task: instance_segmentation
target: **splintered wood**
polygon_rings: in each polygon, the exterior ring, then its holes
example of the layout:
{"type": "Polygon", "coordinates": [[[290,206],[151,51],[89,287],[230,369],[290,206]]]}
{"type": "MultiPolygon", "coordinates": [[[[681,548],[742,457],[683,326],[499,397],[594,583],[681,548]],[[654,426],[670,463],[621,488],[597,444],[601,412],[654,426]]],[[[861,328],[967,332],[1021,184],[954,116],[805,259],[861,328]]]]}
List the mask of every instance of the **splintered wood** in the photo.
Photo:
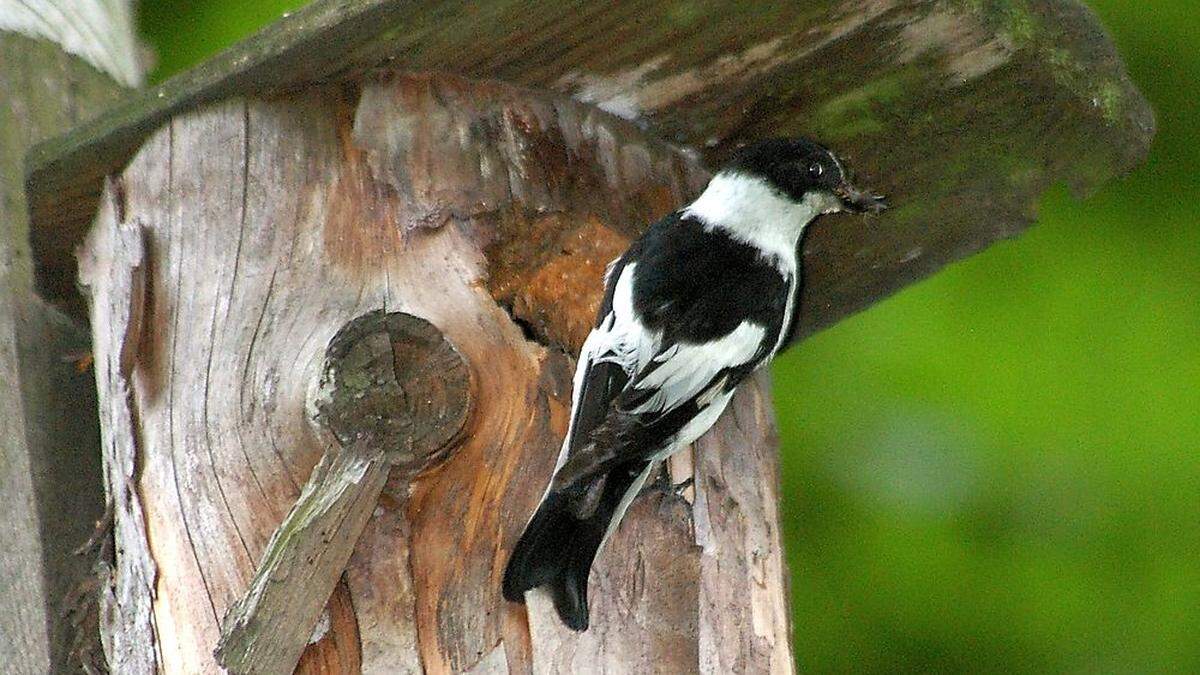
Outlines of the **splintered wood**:
{"type": "MultiPolygon", "coordinates": [[[[641,497],[593,570],[593,628],[577,635],[560,626],[551,606],[534,596],[527,608],[502,601],[498,586],[506,556],[549,480],[567,419],[573,359],[599,303],[604,266],[648,223],[696,193],[706,177],[693,160],[628,123],[585,104],[493,83],[444,76],[392,75],[355,87],[319,87],[268,101],[234,100],[178,117],[154,134],[123,173],[121,209],[105,209],[95,227],[98,234],[138,225],[144,242],[139,329],[130,337],[97,343],[97,357],[128,381],[131,424],[111,426],[138,469],[125,475],[143,518],[118,510],[118,528],[149,553],[150,569],[117,560],[115,585],[142,593],[128,602],[150,607],[154,649],[142,655],[169,672],[218,672],[213,655],[225,614],[246,592],[274,532],[294,505],[318,460],[347,456],[336,430],[314,422],[311,402],[331,340],[354,319],[380,309],[429,322],[460,354],[469,372],[471,409],[443,464],[419,474],[394,469],[364,525],[342,579],[299,664],[304,672],[667,672],[722,671],[787,672],[792,666],[777,513],[777,468],[767,380],[751,381],[689,462],[695,478],[695,505],[668,490],[641,497]]],[[[125,325],[133,290],[92,284],[93,325],[125,325]]],[[[298,600],[323,592],[302,573],[278,581],[298,600]]],[[[287,658],[255,672],[292,672],[287,658]]]]}
{"type": "Polygon", "coordinates": [[[152,610],[157,572],[147,541],[146,526],[138,484],[137,418],[131,392],[130,377],[138,361],[137,350],[143,333],[146,286],[145,232],[138,220],[126,220],[120,184],[109,180],[96,227],[92,229],[79,254],[80,284],[91,294],[94,319],[93,348],[101,357],[94,362],[98,389],[105,491],[112,520],[115,567],[102,560],[100,602],[104,653],[109,664],[121,664],[122,671],[139,675],[156,672],[157,644],[152,610]]]}

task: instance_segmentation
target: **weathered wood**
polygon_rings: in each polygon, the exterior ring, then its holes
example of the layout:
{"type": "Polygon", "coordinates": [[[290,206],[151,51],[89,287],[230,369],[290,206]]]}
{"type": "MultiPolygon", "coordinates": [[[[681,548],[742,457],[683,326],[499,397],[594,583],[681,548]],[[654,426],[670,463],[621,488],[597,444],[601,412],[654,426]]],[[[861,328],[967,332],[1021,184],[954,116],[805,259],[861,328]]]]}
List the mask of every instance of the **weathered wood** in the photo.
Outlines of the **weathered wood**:
{"type": "MultiPolygon", "coordinates": [[[[0,529],[0,661],[8,673],[42,673],[61,668],[72,643],[96,642],[94,636],[70,636],[71,623],[62,620],[65,599],[88,571],[89,563],[71,552],[85,541],[102,512],[102,487],[94,384],[88,372],[78,370],[73,361],[87,352],[87,330],[35,296],[24,185],[24,154],[31,145],[80,122],[120,97],[120,87],[97,70],[63,51],[62,45],[12,32],[19,18],[11,0],[0,0],[0,384],[0,497],[6,508],[0,529]]],[[[127,9],[128,2],[108,2],[110,10],[127,9]]],[[[67,31],[78,25],[66,20],[59,25],[67,31]]],[[[37,4],[63,3],[22,3],[22,10],[37,4]]]]}
{"type": "Polygon", "coordinates": [[[325,456],[314,469],[296,504],[266,546],[266,552],[245,596],[229,608],[222,622],[222,636],[216,647],[217,662],[233,674],[291,674],[313,634],[323,635],[326,629],[316,630],[322,612],[379,497],[387,477],[387,466],[380,453],[351,448],[325,456]]]}
{"type": "Polygon", "coordinates": [[[125,221],[122,189],[118,183],[110,182],[98,221],[80,251],[80,281],[90,295],[94,319],[93,346],[100,358],[94,363],[99,401],[106,507],[112,515],[112,561],[101,560],[100,619],[106,661],[122,673],[155,674],[158,664],[156,631],[151,610],[156,593],[157,570],[146,537],[146,526],[137,483],[139,455],[136,409],[132,401],[130,380],[145,329],[146,273],[145,234],[140,221],[125,221]]]}
{"type": "Polygon", "coordinates": [[[696,467],[696,502],[717,505],[706,525],[693,524],[689,503],[669,491],[637,503],[625,531],[597,561],[594,629],[581,636],[563,631],[552,610],[535,601],[526,609],[502,601],[498,588],[502,562],[548,481],[567,418],[571,359],[598,304],[603,268],[649,220],[695,193],[706,177],[691,159],[596,108],[499,84],[439,76],[393,76],[354,89],[320,88],[268,102],[233,101],[180,117],[155,135],[123,174],[126,218],[145,224],[147,235],[146,321],[131,376],[145,526],[159,580],[153,610],[162,665],[168,670],[212,672],[220,618],[249,587],[254,567],[318,458],[336,456],[337,442],[307,425],[311,384],[321,373],[326,344],[351,318],[378,309],[421,317],[437,328],[469,364],[475,409],[445,464],[416,478],[394,471],[352,554],[345,579],[357,625],[344,626],[336,639],[359,633],[362,672],[552,672],[565,658],[601,654],[610,665],[655,663],[666,672],[693,672],[703,663],[748,663],[750,671],[791,669],[778,525],[750,525],[744,517],[770,517],[777,478],[770,446],[770,410],[764,381],[757,380],[736,398],[737,416],[722,422],[743,429],[703,445],[696,467]],[[705,460],[750,452],[745,460],[705,460]]]}
{"type": "Polygon", "coordinates": [[[485,3],[382,0],[323,0],[297,12],[211,62],[145,93],[88,126],[41,146],[31,157],[29,178],[42,285],[53,297],[70,299],[74,279],[69,252],[90,221],[102,176],[123,166],[144,137],[170,116],[202,102],[295,89],[313,81],[347,78],[378,66],[447,72],[564,92],[632,119],[665,139],[698,149],[708,162],[717,162],[740,142],[768,135],[805,133],[832,143],[899,205],[876,230],[837,241],[817,233],[807,250],[820,250],[807,299],[828,310],[822,323],[805,324],[808,333],[1029,224],[1036,199],[1048,185],[1064,180],[1083,192],[1132,167],[1145,155],[1153,129],[1153,118],[1093,15],[1076,0],[823,0],[789,3],[626,0],[620,3],[494,0],[485,3]]]}
{"type": "Polygon", "coordinates": [[[344,448],[358,447],[360,453],[377,454],[388,462],[397,474],[412,477],[440,462],[465,424],[470,408],[470,375],[460,355],[435,327],[416,316],[378,310],[349,321],[334,337],[327,348],[322,376],[310,393],[309,410],[314,422],[329,430],[344,448]]]}
{"type": "Polygon", "coordinates": [[[358,630],[358,623],[348,587],[344,579],[337,584],[313,633],[299,663],[294,670],[295,675],[338,673],[356,674],[361,672],[361,647],[358,630]]]}
{"type": "Polygon", "coordinates": [[[390,467],[395,478],[409,479],[443,459],[451,441],[461,431],[469,409],[470,378],[462,358],[433,326],[411,315],[378,311],[353,319],[334,336],[327,350],[320,380],[310,391],[309,410],[315,422],[332,432],[340,449],[322,459],[314,469],[296,503],[272,537],[245,596],[231,607],[224,619],[216,657],[230,673],[291,673],[310,639],[319,616],[342,573],[387,480],[390,467]]]}
{"type": "Polygon", "coordinates": [[[781,548],[779,483],[756,480],[759,474],[777,476],[779,471],[778,442],[765,375],[761,375],[762,387],[735,398],[726,414],[728,421],[697,441],[694,476],[707,476],[708,486],[697,491],[694,512],[696,544],[708,553],[701,558],[700,583],[707,605],[702,607],[699,631],[700,671],[708,673],[754,672],[761,663],[781,664],[790,658],[791,616],[789,606],[774,587],[775,579],[788,577],[781,558],[757,553],[781,548]],[[751,558],[733,571],[724,569],[727,560],[748,554],[751,558]],[[752,630],[737,630],[733,627],[752,626],[752,630]],[[729,453],[726,448],[739,448],[739,452],[729,453]],[[740,508],[731,510],[729,504],[737,504],[740,508]]]}
{"type": "Polygon", "coordinates": [[[36,249],[47,252],[40,270],[43,294],[77,310],[80,304],[74,300],[72,250],[91,221],[104,176],[119,171],[150,133],[177,113],[202,104],[240,95],[285,90],[298,83],[297,73],[305,71],[304,82],[318,81],[341,69],[348,54],[377,36],[381,26],[395,26],[404,13],[400,3],[393,0],[328,0],[316,2],[271,25],[233,50],[226,50],[202,68],[186,71],[166,83],[132,94],[128,105],[115,107],[93,122],[90,133],[60,137],[32,150],[28,159],[31,212],[36,223],[48,218],[57,234],[34,235],[36,249]]]}

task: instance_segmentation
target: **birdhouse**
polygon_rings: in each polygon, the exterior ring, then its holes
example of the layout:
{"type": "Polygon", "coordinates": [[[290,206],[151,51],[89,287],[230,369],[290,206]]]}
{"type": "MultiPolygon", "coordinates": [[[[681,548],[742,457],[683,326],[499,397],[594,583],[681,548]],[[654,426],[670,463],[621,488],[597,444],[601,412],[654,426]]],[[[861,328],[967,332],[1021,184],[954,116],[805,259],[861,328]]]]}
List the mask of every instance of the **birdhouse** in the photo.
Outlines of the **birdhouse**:
{"type": "Polygon", "coordinates": [[[642,2],[416,3],[393,0],[319,0],[188,72],[137,94],[29,154],[26,182],[36,283],[42,298],[91,323],[104,472],[115,545],[106,563],[100,627],[113,672],[645,672],[791,672],[788,576],[781,548],[777,443],[768,376],[762,372],[741,388],[711,432],[666,462],[600,555],[592,574],[592,627],[582,634],[562,627],[549,601],[533,593],[524,605],[504,601],[499,586],[506,557],[551,477],[570,411],[573,361],[597,314],[606,265],[651,223],[696,196],[714,167],[748,141],[803,134],[835,148],[893,207],[867,224],[840,214],[821,219],[805,239],[800,335],[808,335],[1031,224],[1040,193],[1063,181],[1082,195],[1144,158],[1154,121],[1093,15],[1073,0],[949,3],[929,0],[795,3],[642,2]]]}

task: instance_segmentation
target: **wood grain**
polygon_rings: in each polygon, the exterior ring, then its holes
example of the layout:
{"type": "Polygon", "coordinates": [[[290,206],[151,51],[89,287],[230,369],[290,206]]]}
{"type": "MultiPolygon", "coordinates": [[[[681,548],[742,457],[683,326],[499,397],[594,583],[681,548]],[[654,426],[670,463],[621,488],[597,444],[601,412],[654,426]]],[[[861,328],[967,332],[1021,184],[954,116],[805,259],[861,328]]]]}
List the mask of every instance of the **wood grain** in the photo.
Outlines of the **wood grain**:
{"type": "Polygon", "coordinates": [[[109,664],[120,664],[122,672],[147,675],[158,671],[157,630],[151,610],[154,599],[157,568],[149,550],[146,521],[138,488],[138,414],[131,396],[130,380],[145,326],[146,276],[145,230],[137,220],[125,221],[122,188],[113,180],[106,187],[106,198],[97,222],[80,251],[80,281],[89,294],[98,329],[93,334],[93,348],[104,357],[95,364],[101,421],[101,449],[105,469],[104,484],[108,510],[112,513],[113,561],[102,560],[101,625],[105,656],[109,664]]]}
{"type": "Polygon", "coordinates": [[[27,176],[39,285],[56,303],[79,312],[72,252],[93,220],[105,175],[120,171],[124,190],[101,215],[96,233],[140,227],[145,257],[91,266],[93,321],[126,332],[100,335],[110,455],[107,473],[115,493],[138,497],[116,508],[117,534],[133,548],[115,560],[106,645],[121,665],[210,673],[220,616],[244,593],[270,538],[320,459],[337,450],[336,441],[307,422],[305,401],[328,341],[351,318],[379,309],[428,319],[461,350],[477,388],[477,407],[450,461],[418,480],[392,475],[327,609],[331,630],[300,659],[306,670],[540,672],[577,668],[787,672],[790,667],[769,402],[763,378],[746,387],[714,432],[669,465],[671,476],[696,478],[685,499],[667,495],[644,499],[597,567],[597,627],[581,638],[563,633],[543,603],[523,609],[501,603],[494,587],[507,549],[542,490],[565,424],[571,361],[595,308],[603,265],[650,221],[693,195],[711,166],[748,139],[803,132],[832,144],[871,188],[887,193],[895,208],[865,228],[857,218],[826,218],[806,239],[802,337],[1032,223],[1037,196],[1061,180],[1083,193],[1141,161],[1153,132],[1153,117],[1093,16],[1075,0],[999,0],[958,4],[931,0],[820,0],[808,4],[623,2],[323,0],[268,28],[259,36],[30,153],[27,176]],[[142,304],[120,273],[136,269],[145,284],[142,304]]]}
{"type": "MultiPolygon", "coordinates": [[[[741,486],[735,501],[721,496],[722,516],[699,530],[688,502],[671,494],[644,497],[596,567],[593,630],[579,637],[560,628],[552,610],[535,600],[525,611],[500,599],[501,566],[548,480],[566,423],[572,354],[582,336],[578,325],[599,303],[601,264],[576,264],[616,252],[652,218],[695,193],[707,175],[688,157],[597,108],[496,83],[441,76],[395,75],[375,79],[360,90],[324,87],[270,101],[232,101],[180,117],[155,134],[123,174],[126,218],[143,224],[146,235],[146,299],[142,331],[131,372],[146,539],[158,571],[152,605],[162,666],[169,671],[212,672],[220,618],[249,585],[256,564],[316,462],[337,442],[308,422],[307,401],[331,339],[350,319],[378,309],[421,317],[452,342],[469,367],[474,407],[448,461],[416,478],[393,471],[350,559],[345,580],[356,620],[362,672],[546,672],[602,654],[610,666],[654,663],[666,673],[701,669],[707,633],[771,647],[739,650],[751,671],[789,671],[786,601],[777,525],[749,525],[744,518],[773,517],[777,465],[771,461],[770,402],[762,378],[750,384],[727,420],[741,431],[709,440],[705,452],[723,456],[749,453],[744,460],[694,461],[698,505],[713,484],[741,486]],[[553,278],[579,294],[553,293],[553,278]],[[752,580],[757,593],[728,593],[752,580]],[[697,537],[723,542],[704,547],[697,537]]],[[[311,587],[294,578],[296,594],[311,587]]]]}
{"type": "MultiPolygon", "coordinates": [[[[470,406],[470,382],[465,363],[449,342],[429,323],[408,314],[374,311],[352,319],[335,334],[327,349],[319,380],[309,388],[308,412],[315,423],[331,432],[340,447],[323,457],[307,480],[299,498],[270,539],[246,593],[225,613],[216,654],[219,663],[232,674],[290,674],[315,633],[329,630],[318,622],[330,594],[348,595],[339,580],[382,491],[391,468],[394,479],[410,479],[444,459],[451,443],[464,426],[470,406]]],[[[352,611],[342,611],[349,619],[335,642],[358,645],[359,639],[352,611]]]]}

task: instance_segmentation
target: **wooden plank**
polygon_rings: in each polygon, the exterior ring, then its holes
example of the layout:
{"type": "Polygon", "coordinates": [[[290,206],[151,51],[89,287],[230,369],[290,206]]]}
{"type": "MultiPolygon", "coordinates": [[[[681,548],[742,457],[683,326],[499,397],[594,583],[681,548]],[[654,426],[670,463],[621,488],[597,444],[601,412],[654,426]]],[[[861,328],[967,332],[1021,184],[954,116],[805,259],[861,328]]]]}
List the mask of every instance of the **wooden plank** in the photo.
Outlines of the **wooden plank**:
{"type": "Polygon", "coordinates": [[[91,222],[105,176],[121,169],[146,137],[174,114],[201,104],[240,94],[263,93],[326,77],[344,66],[349,53],[377,35],[380,26],[393,25],[400,19],[401,3],[381,0],[319,1],[277,22],[197,68],[181,74],[163,84],[131,95],[129,101],[73,131],[32,148],[27,157],[30,210],[33,221],[48,224],[30,235],[39,260],[40,289],[46,297],[57,300],[69,299],[68,307],[79,314],[83,308],[74,290],[74,250],[91,222]]]}
{"type": "Polygon", "coordinates": [[[6,508],[0,531],[0,662],[12,673],[45,673],[60,667],[70,648],[70,621],[64,620],[64,600],[87,573],[91,562],[71,552],[86,541],[103,510],[94,382],[88,372],[77,370],[71,356],[82,357],[88,345],[87,330],[35,296],[24,186],[23,156],[31,144],[78,123],[89,114],[112,104],[122,92],[110,79],[54,43],[5,31],[12,16],[0,1],[0,68],[0,384],[0,495],[6,508]]]}
{"type": "Polygon", "coordinates": [[[263,96],[334,78],[359,78],[373,69],[432,70],[562,91],[628,118],[671,141],[694,148],[710,161],[717,161],[742,141],[765,136],[805,132],[836,146],[898,205],[880,224],[887,233],[836,241],[813,237],[826,262],[819,276],[837,276],[836,286],[809,286],[810,300],[842,310],[829,316],[837,318],[1029,224],[1037,196],[1050,184],[1064,180],[1084,192],[1141,161],[1153,132],[1153,117],[1094,16],[1076,0],[992,0],[960,3],[929,0],[822,0],[804,3],[626,0],[618,3],[494,0],[485,3],[382,0],[323,0],[291,15],[199,67],[144,93],[94,122],[34,149],[27,168],[42,289],[64,302],[74,295],[72,251],[90,220],[103,175],[120,169],[147,135],[178,111],[230,96],[263,96]]]}
{"type": "Polygon", "coordinates": [[[272,537],[245,596],[231,607],[222,621],[223,636],[216,649],[217,660],[231,675],[285,675],[292,673],[310,639],[315,643],[325,631],[314,630],[361,534],[376,504],[389,474],[381,451],[370,455],[352,450],[327,454],[315,468],[295,506],[272,537]]]}

